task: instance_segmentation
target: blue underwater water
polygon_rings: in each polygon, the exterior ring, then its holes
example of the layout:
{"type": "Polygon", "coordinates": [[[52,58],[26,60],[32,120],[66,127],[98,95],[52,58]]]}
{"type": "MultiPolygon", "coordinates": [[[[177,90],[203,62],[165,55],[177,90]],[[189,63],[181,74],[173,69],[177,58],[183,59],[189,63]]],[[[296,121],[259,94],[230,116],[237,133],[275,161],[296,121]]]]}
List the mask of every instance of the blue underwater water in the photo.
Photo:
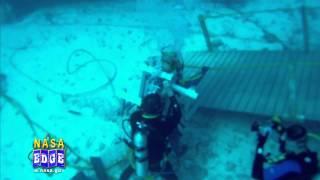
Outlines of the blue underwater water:
{"type": "MultiPolygon", "coordinates": [[[[141,109],[142,98],[148,93],[157,91],[175,96],[181,108],[182,118],[178,129],[182,136],[175,134],[168,137],[168,143],[172,139],[180,142],[172,143],[166,157],[178,179],[251,179],[257,143],[257,132],[251,129],[253,122],[257,121],[265,132],[270,132],[264,150],[274,156],[279,155],[279,135],[271,123],[279,119],[285,128],[297,123],[307,129],[308,149],[319,153],[320,143],[320,62],[320,3],[316,0],[299,1],[295,0],[272,1],[264,0],[140,0],[133,1],[90,0],[2,0],[0,6],[0,179],[6,180],[27,179],[71,179],[75,177],[85,176],[90,179],[120,179],[121,174],[137,174],[141,164],[134,160],[133,152],[123,140],[131,138],[129,119],[134,112],[141,109]],[[44,163],[34,163],[42,148],[49,158],[55,158],[52,167],[44,163]],[[65,161],[55,164],[62,156],[65,161]],[[166,71],[165,60],[170,60],[166,71]],[[35,145],[40,141],[40,147],[35,145]]],[[[150,179],[172,174],[171,170],[164,168],[156,172],[148,171],[150,179]]],[[[146,113],[147,119],[154,115],[146,113]]],[[[163,102],[169,101],[163,97],[163,102]]]]}

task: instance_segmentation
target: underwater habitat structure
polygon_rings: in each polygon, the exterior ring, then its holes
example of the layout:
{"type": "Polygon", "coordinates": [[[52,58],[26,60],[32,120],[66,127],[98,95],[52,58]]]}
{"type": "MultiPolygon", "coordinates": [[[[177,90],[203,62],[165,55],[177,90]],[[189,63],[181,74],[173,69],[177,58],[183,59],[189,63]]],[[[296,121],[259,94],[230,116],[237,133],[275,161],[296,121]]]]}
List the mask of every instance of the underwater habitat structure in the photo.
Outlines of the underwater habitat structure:
{"type": "Polygon", "coordinates": [[[208,179],[251,180],[296,179],[315,180],[320,179],[320,30],[320,2],[316,0],[287,0],[279,1],[257,0],[124,0],[118,1],[106,0],[86,1],[66,0],[50,1],[28,0],[2,0],[0,7],[0,179],[9,180],[21,179],[124,180],[135,179],[140,180],[181,180],[208,179]]]}

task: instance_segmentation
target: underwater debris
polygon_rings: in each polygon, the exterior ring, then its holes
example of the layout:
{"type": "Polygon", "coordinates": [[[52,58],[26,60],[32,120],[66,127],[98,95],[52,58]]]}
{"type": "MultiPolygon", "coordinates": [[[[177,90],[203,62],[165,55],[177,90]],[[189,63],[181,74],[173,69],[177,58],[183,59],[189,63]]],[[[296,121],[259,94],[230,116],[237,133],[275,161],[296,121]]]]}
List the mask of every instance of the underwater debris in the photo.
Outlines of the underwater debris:
{"type": "Polygon", "coordinates": [[[36,98],[39,103],[42,103],[43,99],[43,96],[37,93],[37,94],[36,98]]]}
{"type": "Polygon", "coordinates": [[[95,138],[93,137],[89,137],[86,143],[86,147],[92,147],[93,143],[94,145],[95,138]]]}
{"type": "Polygon", "coordinates": [[[234,172],[236,169],[236,164],[232,162],[227,162],[226,164],[226,168],[228,172],[234,172]]]}
{"type": "Polygon", "coordinates": [[[68,113],[78,116],[82,116],[82,113],[77,111],[72,110],[68,110],[68,113]]]}
{"type": "Polygon", "coordinates": [[[60,96],[63,103],[64,101],[64,103],[68,101],[69,97],[67,94],[60,94],[60,96]]]}
{"type": "Polygon", "coordinates": [[[69,42],[73,41],[77,40],[77,37],[71,34],[70,34],[66,36],[65,35],[64,41],[67,43],[71,43],[69,42]]]}
{"type": "Polygon", "coordinates": [[[46,12],[45,14],[44,12],[44,17],[47,22],[49,22],[49,24],[53,25],[57,23],[54,21],[55,15],[51,12],[46,12]]]}
{"type": "Polygon", "coordinates": [[[0,74],[0,94],[5,94],[7,90],[7,85],[8,87],[7,82],[7,76],[5,74],[1,73],[0,74]]]}

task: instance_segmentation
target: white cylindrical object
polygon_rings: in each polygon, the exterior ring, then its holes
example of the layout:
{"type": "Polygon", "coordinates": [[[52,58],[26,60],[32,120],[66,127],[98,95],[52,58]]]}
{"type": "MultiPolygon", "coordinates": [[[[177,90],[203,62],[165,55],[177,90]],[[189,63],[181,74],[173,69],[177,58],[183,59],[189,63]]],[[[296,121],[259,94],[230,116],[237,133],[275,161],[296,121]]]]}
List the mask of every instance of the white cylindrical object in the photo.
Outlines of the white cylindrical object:
{"type": "MultiPolygon", "coordinates": [[[[143,71],[159,77],[166,80],[171,81],[173,77],[173,75],[172,73],[160,72],[153,68],[149,66],[142,66],[142,69],[143,71]]],[[[174,90],[185,96],[187,96],[193,99],[197,99],[198,95],[198,93],[193,89],[184,88],[184,87],[174,84],[172,86],[173,90],[174,90]]]]}
{"type": "Polygon", "coordinates": [[[136,160],[135,161],[136,176],[139,177],[146,177],[148,174],[148,160],[147,155],[148,157],[147,148],[147,139],[146,134],[140,131],[137,131],[134,136],[135,156],[136,160]]]}
{"type": "Polygon", "coordinates": [[[150,66],[144,65],[141,67],[142,71],[146,72],[154,76],[156,76],[166,80],[171,81],[173,77],[173,74],[171,73],[167,73],[162,71],[150,66]]]}
{"type": "Polygon", "coordinates": [[[182,94],[183,95],[187,96],[193,99],[197,99],[198,95],[198,93],[193,89],[188,89],[178,85],[174,84],[172,86],[174,90],[182,94]]]}
{"type": "Polygon", "coordinates": [[[173,74],[171,73],[161,72],[159,76],[160,77],[166,80],[171,81],[173,77],[173,74]]]}

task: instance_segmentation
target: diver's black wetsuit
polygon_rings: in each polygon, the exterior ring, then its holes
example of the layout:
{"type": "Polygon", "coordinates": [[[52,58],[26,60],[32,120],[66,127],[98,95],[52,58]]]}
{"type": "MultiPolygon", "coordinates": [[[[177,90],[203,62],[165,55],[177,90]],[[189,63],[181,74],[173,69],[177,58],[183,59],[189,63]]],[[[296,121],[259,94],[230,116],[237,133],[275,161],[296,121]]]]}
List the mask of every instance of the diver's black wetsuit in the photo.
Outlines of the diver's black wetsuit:
{"type": "MultiPolygon", "coordinates": [[[[160,164],[163,159],[165,154],[169,152],[168,145],[168,137],[177,127],[180,122],[181,116],[181,110],[179,105],[176,99],[173,95],[170,99],[170,102],[168,110],[166,115],[159,115],[157,118],[147,119],[142,116],[142,111],[138,111],[132,114],[130,120],[132,131],[132,137],[139,128],[139,124],[145,124],[147,128],[147,138],[148,158],[150,171],[156,172],[158,171],[162,171],[161,165],[160,164]]],[[[164,171],[170,171],[171,165],[167,164],[164,171]]],[[[169,177],[174,179],[175,175],[169,177]]]]}
{"type": "Polygon", "coordinates": [[[285,159],[276,163],[272,164],[272,166],[268,168],[263,167],[264,163],[266,160],[264,156],[258,152],[259,147],[258,147],[253,166],[252,177],[256,179],[263,180],[276,180],[274,179],[281,180],[311,180],[314,175],[318,172],[318,164],[317,153],[308,150],[304,152],[298,154],[288,153],[285,157],[285,159]]]}
{"type": "Polygon", "coordinates": [[[290,177],[290,173],[288,174],[288,178],[293,179],[295,178],[293,177],[301,177],[301,179],[305,180],[312,179],[313,176],[317,173],[318,173],[318,164],[317,153],[309,150],[306,151],[298,154],[287,154],[286,156],[286,160],[290,160],[294,161],[298,163],[301,169],[301,172],[299,173],[292,173],[291,178],[290,177]]]}

